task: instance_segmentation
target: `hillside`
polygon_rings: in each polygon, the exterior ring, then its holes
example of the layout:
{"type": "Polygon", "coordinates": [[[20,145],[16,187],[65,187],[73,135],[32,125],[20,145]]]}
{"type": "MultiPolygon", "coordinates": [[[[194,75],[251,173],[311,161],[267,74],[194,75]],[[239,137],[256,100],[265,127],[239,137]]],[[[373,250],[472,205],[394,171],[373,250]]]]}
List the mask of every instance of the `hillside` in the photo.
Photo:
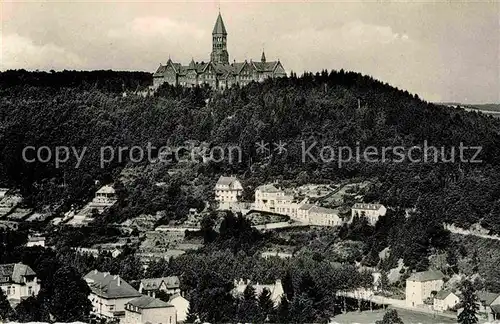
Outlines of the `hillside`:
{"type": "MultiPolygon", "coordinates": [[[[179,218],[190,205],[199,205],[210,196],[212,186],[218,175],[231,173],[240,175],[249,190],[259,184],[279,178],[299,183],[343,180],[356,177],[376,180],[364,198],[368,201],[379,201],[389,206],[417,209],[408,220],[401,220],[401,210],[394,216],[405,225],[398,229],[403,232],[397,244],[405,243],[404,253],[412,266],[417,266],[417,255],[430,253],[431,249],[445,246],[437,237],[439,224],[446,221],[464,227],[480,222],[484,228],[500,233],[500,121],[484,115],[427,103],[416,96],[360,74],[341,70],[272,80],[218,93],[205,89],[183,89],[164,86],[152,97],[121,96],[115,86],[108,86],[106,82],[97,82],[91,88],[80,83],[66,85],[34,82],[20,83],[21,78],[36,79],[37,74],[10,71],[0,74],[0,186],[20,188],[28,206],[66,210],[73,204],[82,204],[95,190],[95,180],[117,183],[120,193],[120,202],[108,217],[115,220],[122,220],[141,213],[167,210],[171,218],[179,218]],[[481,163],[412,163],[351,161],[338,165],[337,160],[324,162],[308,159],[302,161],[302,140],[308,146],[316,142],[311,154],[318,157],[322,146],[377,147],[402,146],[406,148],[425,144],[443,147],[448,155],[462,143],[469,146],[482,146],[481,163]],[[145,146],[180,145],[186,141],[225,149],[236,146],[242,148],[242,160],[236,162],[225,155],[222,162],[182,164],[174,161],[164,164],[141,162],[133,164],[128,153],[121,160],[117,158],[101,166],[101,147],[118,147],[145,146]],[[56,167],[54,161],[27,163],[22,160],[22,150],[26,145],[55,147],[65,145],[80,152],[86,146],[85,156],[75,169],[78,160],[71,151],[68,161],[56,167]],[[260,154],[255,144],[261,141],[268,143],[286,142],[287,153],[260,154]],[[127,185],[119,184],[120,172],[127,165],[142,170],[139,177],[127,185]],[[166,182],[166,187],[154,186],[158,182],[166,182]]],[[[113,80],[121,80],[131,88],[144,82],[144,74],[115,75],[107,71],[113,80]]],[[[374,255],[396,239],[383,235],[370,251],[374,255]]],[[[86,79],[78,72],[72,72],[76,79],[86,79]]]]}

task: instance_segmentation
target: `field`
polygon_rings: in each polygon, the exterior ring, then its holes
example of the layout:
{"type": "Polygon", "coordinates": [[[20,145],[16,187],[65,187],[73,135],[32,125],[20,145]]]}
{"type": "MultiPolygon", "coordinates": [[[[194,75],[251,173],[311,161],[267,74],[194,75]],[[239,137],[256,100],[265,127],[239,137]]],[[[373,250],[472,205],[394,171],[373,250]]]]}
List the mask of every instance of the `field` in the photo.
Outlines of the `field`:
{"type": "MultiPolygon", "coordinates": [[[[341,314],[334,317],[330,323],[347,324],[371,324],[378,320],[382,319],[385,312],[384,310],[376,310],[372,312],[371,311],[355,312],[349,312],[345,314],[341,314]]],[[[399,315],[405,324],[414,324],[418,323],[427,324],[450,323],[457,323],[457,321],[448,317],[436,316],[432,314],[428,314],[417,312],[413,312],[408,310],[396,309],[399,315]]]]}

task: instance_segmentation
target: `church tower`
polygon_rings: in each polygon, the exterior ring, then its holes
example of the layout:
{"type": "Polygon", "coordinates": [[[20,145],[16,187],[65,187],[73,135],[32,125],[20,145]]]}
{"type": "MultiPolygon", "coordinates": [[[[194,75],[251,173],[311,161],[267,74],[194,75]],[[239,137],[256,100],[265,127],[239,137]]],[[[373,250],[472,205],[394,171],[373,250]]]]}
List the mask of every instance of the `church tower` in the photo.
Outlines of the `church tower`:
{"type": "Polygon", "coordinates": [[[227,51],[227,34],[221,14],[219,13],[212,34],[212,44],[211,61],[215,63],[222,64],[229,64],[229,55],[227,51]]]}

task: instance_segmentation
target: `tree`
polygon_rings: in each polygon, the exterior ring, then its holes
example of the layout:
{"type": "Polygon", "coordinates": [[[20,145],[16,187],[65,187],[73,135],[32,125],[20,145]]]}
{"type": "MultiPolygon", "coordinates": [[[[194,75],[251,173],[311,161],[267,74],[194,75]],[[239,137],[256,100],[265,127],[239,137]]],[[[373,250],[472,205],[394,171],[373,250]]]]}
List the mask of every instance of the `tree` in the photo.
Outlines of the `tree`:
{"type": "Polygon", "coordinates": [[[75,269],[69,266],[64,266],[56,271],[52,279],[53,289],[49,294],[45,295],[48,300],[45,300],[49,306],[50,312],[54,317],[56,321],[67,322],[82,321],[86,321],[92,308],[92,306],[88,298],[90,290],[85,281],[80,276],[75,269]]]}
{"type": "Polygon", "coordinates": [[[0,289],[0,321],[5,322],[12,319],[14,316],[14,312],[7,298],[2,289],[0,289]]]}
{"type": "Polygon", "coordinates": [[[388,274],[386,270],[382,270],[381,273],[379,281],[379,288],[382,292],[386,291],[389,287],[390,282],[389,284],[388,274]]]}
{"type": "Polygon", "coordinates": [[[280,302],[277,309],[277,322],[280,323],[288,323],[289,321],[289,314],[290,306],[285,294],[281,298],[280,302]]]}
{"type": "Polygon", "coordinates": [[[261,322],[267,321],[270,322],[274,322],[274,303],[271,298],[271,293],[269,289],[265,288],[264,288],[260,295],[258,299],[258,304],[260,311],[260,318],[261,322]]]}
{"type": "Polygon", "coordinates": [[[243,293],[243,297],[240,301],[238,305],[237,316],[237,320],[240,322],[255,322],[257,318],[258,318],[260,314],[256,297],[255,290],[252,285],[247,285],[243,293]]]}
{"type": "Polygon", "coordinates": [[[478,323],[478,319],[476,315],[479,309],[478,298],[476,294],[472,283],[468,279],[462,283],[461,292],[463,297],[462,298],[463,311],[458,315],[458,322],[462,324],[474,324],[478,323]]]}
{"type": "Polygon", "coordinates": [[[376,324],[405,324],[399,316],[396,310],[390,309],[392,310],[388,310],[384,315],[382,320],[378,320],[377,319],[376,324]]]}
{"type": "Polygon", "coordinates": [[[287,270],[284,277],[283,276],[282,283],[283,289],[286,296],[287,300],[292,300],[292,299],[294,295],[294,289],[292,277],[290,270],[287,270]]]}
{"type": "Polygon", "coordinates": [[[193,312],[191,307],[189,304],[185,322],[186,323],[194,323],[198,320],[198,316],[193,312]]]}
{"type": "Polygon", "coordinates": [[[296,294],[290,304],[289,315],[289,323],[312,323],[317,321],[316,319],[315,310],[313,302],[309,296],[305,293],[299,293],[301,294],[296,294]]]}
{"type": "Polygon", "coordinates": [[[21,301],[17,306],[15,310],[17,316],[17,320],[21,322],[34,322],[49,321],[49,315],[46,308],[40,301],[38,297],[31,296],[26,299],[21,301]]]}

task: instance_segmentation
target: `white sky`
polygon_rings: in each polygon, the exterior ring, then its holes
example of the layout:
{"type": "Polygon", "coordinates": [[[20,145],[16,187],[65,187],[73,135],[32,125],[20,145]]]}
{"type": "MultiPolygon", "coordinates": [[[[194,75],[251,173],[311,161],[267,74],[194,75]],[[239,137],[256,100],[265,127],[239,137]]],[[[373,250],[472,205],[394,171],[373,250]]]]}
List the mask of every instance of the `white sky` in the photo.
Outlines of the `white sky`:
{"type": "MultiPolygon", "coordinates": [[[[433,1],[380,1],[289,1],[221,2],[220,7],[228,34],[228,48],[230,60],[259,59],[263,47],[268,60],[280,59],[287,71],[296,72],[341,69],[359,71],[409,91],[431,101],[455,101],[467,103],[500,102],[500,6],[498,1],[469,2],[433,1]]],[[[154,72],[160,62],[165,63],[170,55],[175,60],[187,65],[193,56],[196,61],[208,60],[211,48],[211,32],[218,13],[218,1],[167,2],[115,1],[99,2],[40,1],[36,2],[2,2],[1,53],[0,70],[19,68],[30,70],[93,69],[140,70],[154,72]]]]}

